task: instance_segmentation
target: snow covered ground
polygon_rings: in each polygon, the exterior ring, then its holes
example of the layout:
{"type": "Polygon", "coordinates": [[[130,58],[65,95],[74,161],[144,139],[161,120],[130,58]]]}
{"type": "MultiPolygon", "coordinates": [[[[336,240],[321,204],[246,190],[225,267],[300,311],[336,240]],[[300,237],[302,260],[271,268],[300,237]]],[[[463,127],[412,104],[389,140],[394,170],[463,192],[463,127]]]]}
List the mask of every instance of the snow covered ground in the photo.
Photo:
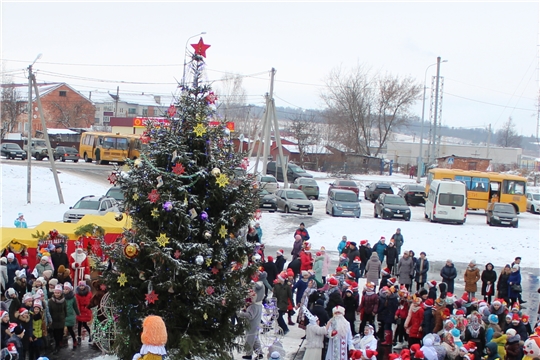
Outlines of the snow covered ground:
{"type": "MultiPolygon", "coordinates": [[[[516,256],[522,256],[524,266],[531,268],[540,268],[540,255],[539,242],[540,216],[527,213],[519,214],[519,229],[490,227],[486,224],[483,212],[469,213],[465,225],[447,225],[431,223],[424,219],[423,207],[412,207],[412,218],[410,222],[378,219],[373,218],[373,203],[363,199],[362,190],[373,181],[386,181],[391,183],[395,192],[404,184],[415,181],[403,175],[358,175],[354,177],[360,187],[362,214],[361,219],[349,218],[334,218],[325,213],[326,194],[333,179],[328,178],[326,173],[311,172],[319,184],[321,197],[318,201],[313,201],[315,208],[313,216],[263,212],[260,222],[264,232],[263,241],[267,246],[290,248],[293,240],[292,234],[300,222],[304,222],[309,231],[314,250],[324,246],[330,251],[335,251],[340,238],[345,234],[351,242],[367,239],[373,244],[382,236],[389,238],[399,226],[402,230],[405,240],[404,249],[413,249],[417,254],[424,250],[430,260],[443,261],[450,257],[454,262],[466,263],[473,259],[480,263],[492,262],[498,267],[509,262],[516,256]]],[[[49,169],[35,166],[32,170],[32,204],[26,204],[26,166],[3,164],[2,165],[1,202],[1,224],[5,227],[12,227],[18,212],[23,212],[30,228],[44,221],[61,221],[64,212],[82,196],[90,194],[103,195],[110,186],[106,179],[98,183],[63,171],[59,173],[65,204],[59,204],[52,173],[49,169]]],[[[293,325],[290,333],[284,338],[283,343],[288,355],[296,353],[304,332],[293,325]]],[[[104,360],[117,360],[115,356],[103,356],[95,359],[104,360]]]]}

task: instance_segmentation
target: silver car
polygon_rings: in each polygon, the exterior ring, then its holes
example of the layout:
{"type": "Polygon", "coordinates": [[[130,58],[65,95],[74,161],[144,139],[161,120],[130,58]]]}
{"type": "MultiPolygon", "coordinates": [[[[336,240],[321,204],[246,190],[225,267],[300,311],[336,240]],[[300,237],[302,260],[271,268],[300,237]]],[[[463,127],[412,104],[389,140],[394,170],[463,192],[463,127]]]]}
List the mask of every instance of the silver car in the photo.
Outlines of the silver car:
{"type": "Polygon", "coordinates": [[[540,193],[527,193],[527,204],[526,206],[528,211],[532,213],[540,213],[540,193]]]}
{"type": "Polygon", "coordinates": [[[335,216],[353,216],[360,219],[361,213],[360,200],[355,192],[350,190],[330,189],[326,204],[326,213],[335,216]]]}
{"type": "Polygon", "coordinates": [[[63,217],[63,221],[67,223],[75,223],[79,221],[83,217],[88,214],[101,215],[110,212],[120,212],[116,202],[115,198],[103,196],[99,198],[93,195],[92,195],[82,197],[73,207],[72,205],[69,210],[65,212],[63,217]]]}
{"type": "Polygon", "coordinates": [[[282,211],[286,213],[293,212],[306,213],[309,215],[313,215],[313,204],[306,196],[302,191],[293,189],[284,189],[276,191],[275,195],[277,202],[277,209],[282,211]]]}
{"type": "Polygon", "coordinates": [[[274,193],[279,189],[279,185],[276,179],[273,175],[258,175],[257,178],[259,189],[264,189],[268,191],[270,193],[274,193]]]}

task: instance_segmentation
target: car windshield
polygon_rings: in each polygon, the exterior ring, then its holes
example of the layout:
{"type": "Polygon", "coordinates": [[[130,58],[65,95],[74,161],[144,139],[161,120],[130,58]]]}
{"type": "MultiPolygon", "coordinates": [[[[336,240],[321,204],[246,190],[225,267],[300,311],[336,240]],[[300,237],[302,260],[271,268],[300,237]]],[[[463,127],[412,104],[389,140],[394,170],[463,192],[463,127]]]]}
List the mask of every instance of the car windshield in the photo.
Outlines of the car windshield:
{"type": "Polygon", "coordinates": [[[303,179],[299,179],[299,183],[305,185],[317,185],[316,181],[314,179],[302,178],[303,179]]]}
{"type": "Polygon", "coordinates": [[[424,187],[420,185],[409,185],[408,187],[409,191],[425,191],[424,187]]]}
{"type": "Polygon", "coordinates": [[[76,154],[77,152],[78,151],[74,148],[66,147],[61,150],[67,153],[76,154]]]}
{"type": "Polygon", "coordinates": [[[338,181],[337,184],[339,186],[356,187],[357,186],[355,182],[353,181],[341,180],[343,181],[338,181]]]}
{"type": "Polygon", "coordinates": [[[536,200],[540,200],[540,194],[532,194],[533,199],[536,200]]]}
{"type": "Polygon", "coordinates": [[[494,211],[501,213],[515,214],[515,210],[513,206],[508,204],[496,204],[494,207],[494,211]]]}
{"type": "Polygon", "coordinates": [[[353,202],[358,202],[358,198],[356,194],[354,193],[336,193],[335,198],[336,201],[353,202]]]}
{"type": "Polygon", "coordinates": [[[268,183],[275,183],[278,181],[273,177],[262,177],[261,180],[261,182],[268,183]]]}
{"type": "Polygon", "coordinates": [[[270,194],[267,190],[263,189],[260,189],[259,192],[259,196],[262,196],[270,194]]]}
{"type": "Polygon", "coordinates": [[[34,146],[39,147],[45,147],[47,146],[45,141],[34,141],[34,146]]]}
{"type": "Polygon", "coordinates": [[[99,201],[80,200],[80,201],[77,202],[73,208],[76,209],[96,210],[100,209],[99,208],[99,201]]]}
{"type": "Polygon", "coordinates": [[[10,149],[17,150],[21,148],[16,144],[13,144],[7,143],[9,144],[5,144],[5,147],[8,149],[10,149]]]}
{"type": "Polygon", "coordinates": [[[286,194],[288,199],[298,199],[307,200],[307,198],[305,194],[303,192],[299,191],[287,191],[287,193],[286,194]]]}
{"type": "Polygon", "coordinates": [[[288,168],[297,173],[305,173],[306,171],[300,167],[296,165],[289,164],[288,167],[288,168]]]}
{"type": "Polygon", "coordinates": [[[124,199],[124,195],[121,189],[119,188],[112,188],[111,190],[110,188],[106,194],[106,196],[111,197],[118,201],[123,201],[124,199]]]}
{"type": "Polygon", "coordinates": [[[390,188],[390,184],[382,183],[376,185],[378,189],[379,188],[390,188]]]}
{"type": "Polygon", "coordinates": [[[405,200],[401,197],[385,197],[384,203],[386,204],[393,205],[406,205],[406,204],[405,200]]]}

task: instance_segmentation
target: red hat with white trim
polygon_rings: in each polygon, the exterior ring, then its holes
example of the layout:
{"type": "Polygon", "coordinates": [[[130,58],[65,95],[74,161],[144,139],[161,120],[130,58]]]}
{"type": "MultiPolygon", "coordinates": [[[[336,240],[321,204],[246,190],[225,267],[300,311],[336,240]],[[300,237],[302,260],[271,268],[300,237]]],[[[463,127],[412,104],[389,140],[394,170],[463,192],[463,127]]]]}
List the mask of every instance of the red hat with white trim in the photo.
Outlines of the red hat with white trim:
{"type": "Polygon", "coordinates": [[[332,277],[330,279],[329,277],[328,284],[333,287],[338,286],[338,280],[336,278],[332,277]]]}
{"type": "Polygon", "coordinates": [[[24,315],[29,313],[28,309],[24,308],[21,308],[17,311],[19,312],[19,316],[24,315]]]}
{"type": "Polygon", "coordinates": [[[284,254],[284,250],[282,249],[280,249],[276,251],[277,255],[280,256],[278,255],[283,255],[284,254]]]}
{"type": "Polygon", "coordinates": [[[389,285],[393,285],[396,284],[397,280],[395,277],[393,277],[389,279],[388,278],[387,282],[389,285]]]}
{"type": "Polygon", "coordinates": [[[368,241],[369,240],[361,240],[360,243],[360,245],[367,245],[368,241]]]}
{"type": "Polygon", "coordinates": [[[279,273],[277,278],[282,281],[285,281],[287,278],[287,274],[284,272],[280,272],[282,273],[279,273]]]}
{"type": "Polygon", "coordinates": [[[0,311],[0,318],[1,320],[4,316],[8,315],[9,317],[9,315],[8,311],[2,311],[4,310],[0,311]]]}
{"type": "Polygon", "coordinates": [[[384,275],[389,275],[390,273],[390,269],[387,267],[383,269],[382,268],[381,273],[384,275]]]}
{"type": "Polygon", "coordinates": [[[347,277],[352,278],[356,278],[356,276],[354,272],[353,271],[349,271],[348,273],[347,271],[347,277]]]}
{"type": "Polygon", "coordinates": [[[361,263],[361,260],[359,256],[356,256],[354,260],[353,259],[353,263],[361,263]]]}
{"type": "Polygon", "coordinates": [[[437,282],[435,280],[431,280],[433,281],[428,282],[428,286],[430,287],[434,287],[437,286],[437,282]]]}

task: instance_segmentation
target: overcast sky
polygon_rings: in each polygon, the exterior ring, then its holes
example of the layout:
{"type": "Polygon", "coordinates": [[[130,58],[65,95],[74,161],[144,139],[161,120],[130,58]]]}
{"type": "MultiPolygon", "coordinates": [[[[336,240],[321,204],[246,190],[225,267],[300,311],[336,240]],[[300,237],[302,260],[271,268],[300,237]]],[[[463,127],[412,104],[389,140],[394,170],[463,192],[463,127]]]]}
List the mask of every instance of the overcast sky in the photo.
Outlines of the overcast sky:
{"type": "MultiPolygon", "coordinates": [[[[207,80],[220,80],[226,71],[246,75],[243,83],[250,103],[264,105],[263,96],[269,89],[269,70],[276,67],[275,99],[278,106],[323,109],[324,105],[320,97],[325,78],[332,69],[341,66],[346,69],[362,64],[376,71],[413,77],[422,85],[426,69],[439,56],[449,61],[441,65],[441,74],[444,78],[443,124],[456,127],[487,127],[490,123],[497,130],[511,115],[519,132],[527,136],[536,133],[539,78],[539,2],[515,3],[438,3],[434,2],[394,3],[149,3],[2,3],[2,74],[12,75],[15,82],[26,82],[24,70],[40,52],[43,57],[34,65],[38,81],[66,82],[86,94],[91,90],[129,91],[166,94],[174,93],[176,80],[181,81],[186,42],[191,36],[204,31],[203,41],[211,46],[207,51],[207,80]],[[102,66],[83,66],[79,64],[90,64],[102,66]],[[126,65],[154,65],[143,67],[126,65]]],[[[412,107],[413,114],[421,116],[421,102],[412,107]]],[[[428,69],[428,88],[437,66],[428,69]]],[[[429,115],[429,97],[426,102],[426,119],[429,115]]],[[[187,43],[199,41],[197,36],[187,43]]]]}

